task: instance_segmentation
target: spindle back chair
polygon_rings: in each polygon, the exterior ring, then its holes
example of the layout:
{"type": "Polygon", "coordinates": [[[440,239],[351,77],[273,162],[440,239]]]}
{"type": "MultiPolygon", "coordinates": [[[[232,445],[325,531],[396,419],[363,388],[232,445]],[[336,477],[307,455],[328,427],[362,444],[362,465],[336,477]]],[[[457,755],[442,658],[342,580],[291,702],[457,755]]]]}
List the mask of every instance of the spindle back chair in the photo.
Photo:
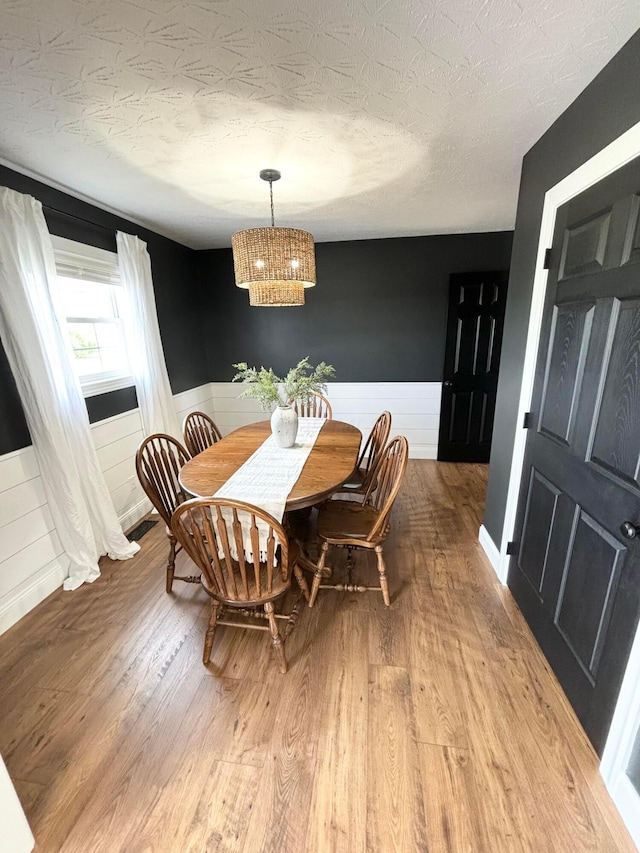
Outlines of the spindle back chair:
{"type": "Polygon", "coordinates": [[[282,525],[264,510],[250,504],[225,498],[195,498],[180,505],[173,514],[172,527],[175,537],[202,572],[202,585],[211,598],[211,609],[203,653],[203,664],[209,662],[217,624],[265,630],[269,630],[274,650],[279,660],[281,672],[286,672],[287,665],[283,643],[295,623],[298,613],[296,607],[290,615],[275,614],[273,602],[285,594],[290,587],[292,570],[304,590],[306,585],[296,561],[299,552],[296,544],[290,541],[282,525]],[[284,637],[279,632],[277,619],[287,619],[284,637]],[[237,622],[238,615],[250,621],[237,622]],[[269,624],[258,624],[261,618],[269,624]]]}
{"type": "Polygon", "coordinates": [[[222,437],[220,432],[213,420],[205,413],[199,411],[195,411],[188,414],[183,423],[183,436],[186,447],[192,457],[198,454],[219,441],[222,437]]]}
{"type": "Polygon", "coordinates": [[[385,411],[377,419],[362,450],[354,473],[340,489],[340,493],[365,494],[368,490],[373,472],[380,456],[384,450],[390,433],[392,418],[390,412],[385,411]]]}
{"type": "Polygon", "coordinates": [[[289,400],[289,405],[293,405],[296,412],[300,417],[311,417],[324,418],[330,420],[332,419],[332,408],[328,399],[320,393],[314,393],[308,401],[304,402],[293,399],[289,400]]]}
{"type": "Polygon", "coordinates": [[[189,454],[180,442],[168,434],[159,433],[146,437],[138,447],[135,460],[137,476],[145,493],[165,523],[165,530],[170,544],[166,573],[166,592],[171,593],[174,578],[191,583],[200,583],[200,575],[182,576],[175,575],[175,558],[179,548],[171,529],[171,517],[177,506],[186,499],[178,479],[181,468],[190,458],[189,454]]]}
{"type": "Polygon", "coordinates": [[[406,471],[408,456],[408,443],[405,437],[399,436],[391,441],[376,464],[362,504],[355,501],[341,500],[329,500],[320,506],[317,523],[317,536],[322,543],[321,551],[314,577],[309,605],[313,606],[320,588],[332,588],[340,591],[359,592],[374,590],[381,591],[385,605],[390,606],[388,582],[383,554],[383,543],[390,529],[390,515],[406,471]],[[351,574],[353,566],[351,555],[352,549],[373,550],[376,555],[380,586],[367,586],[352,583],[351,574]],[[323,584],[327,554],[330,546],[346,548],[348,552],[347,561],[347,582],[342,584],[323,584]]]}

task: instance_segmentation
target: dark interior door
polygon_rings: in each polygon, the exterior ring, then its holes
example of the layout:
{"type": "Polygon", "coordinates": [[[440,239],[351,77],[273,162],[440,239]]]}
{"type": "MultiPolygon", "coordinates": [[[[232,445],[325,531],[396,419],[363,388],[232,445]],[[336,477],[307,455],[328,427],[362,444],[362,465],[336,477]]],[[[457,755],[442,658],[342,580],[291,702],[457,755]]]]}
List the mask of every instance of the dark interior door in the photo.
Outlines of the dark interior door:
{"type": "Polygon", "coordinates": [[[559,209],[553,244],[516,530],[517,556],[512,556],[508,584],[597,751],[603,749],[640,612],[640,537],[635,526],[640,524],[640,181],[640,160],[636,160],[559,209]]]}
{"type": "Polygon", "coordinates": [[[439,434],[438,459],[442,461],[489,462],[491,444],[508,277],[507,271],[454,274],[450,278],[449,302],[439,434]]]}

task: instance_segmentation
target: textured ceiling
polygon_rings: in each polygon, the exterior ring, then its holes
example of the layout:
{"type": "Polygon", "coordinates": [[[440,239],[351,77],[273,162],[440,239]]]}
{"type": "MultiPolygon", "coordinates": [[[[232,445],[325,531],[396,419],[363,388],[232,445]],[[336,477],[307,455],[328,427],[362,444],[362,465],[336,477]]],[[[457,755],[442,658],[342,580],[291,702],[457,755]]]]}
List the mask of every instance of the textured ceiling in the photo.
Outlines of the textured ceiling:
{"type": "Polygon", "coordinates": [[[276,224],[308,228],[318,241],[437,233],[499,230],[513,227],[521,157],[640,25],[639,0],[298,0],[2,0],[0,11],[0,159],[197,248],[229,245],[232,231],[269,222],[268,186],[257,178],[261,167],[280,168],[284,179],[274,186],[276,224]]]}

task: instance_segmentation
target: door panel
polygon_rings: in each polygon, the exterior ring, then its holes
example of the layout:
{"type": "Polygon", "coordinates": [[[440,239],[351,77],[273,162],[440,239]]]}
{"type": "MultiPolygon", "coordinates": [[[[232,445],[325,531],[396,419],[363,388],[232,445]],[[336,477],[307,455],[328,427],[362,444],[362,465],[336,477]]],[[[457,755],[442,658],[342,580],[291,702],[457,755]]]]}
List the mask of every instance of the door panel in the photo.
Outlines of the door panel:
{"type": "Polygon", "coordinates": [[[517,556],[512,559],[507,582],[598,752],[603,747],[640,612],[640,276],[638,244],[638,213],[640,194],[640,161],[635,161],[558,210],[532,401],[532,427],[528,434],[516,530],[517,556]],[[625,520],[639,526],[637,539],[626,539],[620,527],[625,520]]]}
{"type": "Polygon", "coordinates": [[[628,230],[623,255],[623,263],[636,262],[640,262],[640,194],[636,194],[633,198],[628,230]]]}
{"type": "Polygon", "coordinates": [[[638,480],[639,452],[637,436],[640,432],[640,378],[638,367],[640,360],[640,299],[628,299],[615,302],[610,340],[604,359],[607,369],[603,374],[603,390],[601,400],[595,412],[595,436],[590,454],[591,461],[596,465],[615,475],[621,480],[636,488],[640,485],[638,480]]]}
{"type": "Polygon", "coordinates": [[[610,210],[597,214],[586,221],[565,230],[562,259],[558,276],[559,282],[571,276],[600,271],[603,267],[611,217],[610,210]]]}
{"type": "Polygon", "coordinates": [[[473,375],[476,371],[478,350],[480,318],[477,316],[458,317],[457,326],[457,338],[456,355],[454,367],[454,372],[473,375]]]}
{"type": "Polygon", "coordinates": [[[594,311],[594,302],[577,305],[568,305],[554,306],[550,351],[548,359],[548,369],[544,384],[540,429],[548,435],[568,445],[573,426],[575,422],[577,402],[579,398],[594,311]]]}
{"type": "Polygon", "coordinates": [[[526,575],[537,595],[543,600],[542,592],[550,550],[559,498],[562,491],[532,467],[519,559],[519,568],[526,575]]]}
{"type": "Polygon", "coordinates": [[[570,547],[565,571],[563,575],[555,619],[555,623],[589,679],[594,683],[617,589],[621,564],[621,555],[626,549],[587,513],[581,512],[570,547]]]}
{"type": "Polygon", "coordinates": [[[493,418],[495,403],[495,395],[490,396],[486,391],[481,391],[481,412],[479,432],[479,440],[481,445],[491,444],[493,422],[493,418]]]}
{"type": "Polygon", "coordinates": [[[454,392],[452,393],[451,407],[450,426],[448,438],[449,442],[464,445],[468,445],[470,438],[470,434],[473,400],[473,396],[471,392],[466,391],[454,392]]]}
{"type": "Polygon", "coordinates": [[[508,274],[503,272],[457,274],[451,275],[439,439],[438,460],[488,462],[490,453],[508,274]]]}

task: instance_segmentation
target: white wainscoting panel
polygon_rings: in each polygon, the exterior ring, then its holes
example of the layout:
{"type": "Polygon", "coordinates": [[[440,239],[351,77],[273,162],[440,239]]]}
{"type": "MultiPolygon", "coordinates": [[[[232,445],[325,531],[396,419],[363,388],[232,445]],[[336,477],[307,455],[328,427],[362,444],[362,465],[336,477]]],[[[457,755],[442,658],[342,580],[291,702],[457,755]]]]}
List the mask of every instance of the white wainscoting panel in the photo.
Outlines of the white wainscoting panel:
{"type": "MultiPolygon", "coordinates": [[[[328,385],[328,396],[336,419],[348,422],[358,427],[366,437],[379,414],[386,409],[392,413],[392,426],[391,435],[402,434],[408,438],[411,458],[435,459],[437,455],[441,392],[441,382],[408,383],[343,383],[333,382],[328,385]]],[[[267,419],[269,414],[262,411],[254,399],[239,398],[242,389],[240,384],[229,383],[211,383],[213,399],[213,418],[224,436],[239,427],[259,419],[267,419]]]]}
{"type": "Polygon", "coordinates": [[[109,418],[92,425],[92,435],[99,461],[117,513],[122,525],[125,530],[133,525],[149,511],[150,505],[138,482],[135,471],[135,450],[144,436],[139,408],[109,418]]]}
{"type": "Polygon", "coordinates": [[[30,446],[0,457],[0,633],[13,624],[39,602],[61,585],[68,573],[69,563],[63,552],[45,496],[33,448],[30,446]]]}
{"type": "MultiPolygon", "coordinates": [[[[0,634],[61,585],[68,573],[69,562],[64,553],[49,510],[33,448],[29,446],[0,457],[0,634]]],[[[135,409],[93,424],[91,430],[99,461],[123,529],[127,530],[148,512],[151,506],[137,480],[134,461],[136,448],[144,436],[140,412],[135,409]]],[[[198,409],[212,416],[214,410],[211,384],[207,384],[175,395],[176,408],[181,423],[188,412],[198,409]]]]}
{"type": "Polygon", "coordinates": [[[206,384],[180,393],[174,396],[179,421],[181,426],[185,417],[189,412],[196,411],[201,411],[213,418],[213,393],[211,383],[206,384]]]}

